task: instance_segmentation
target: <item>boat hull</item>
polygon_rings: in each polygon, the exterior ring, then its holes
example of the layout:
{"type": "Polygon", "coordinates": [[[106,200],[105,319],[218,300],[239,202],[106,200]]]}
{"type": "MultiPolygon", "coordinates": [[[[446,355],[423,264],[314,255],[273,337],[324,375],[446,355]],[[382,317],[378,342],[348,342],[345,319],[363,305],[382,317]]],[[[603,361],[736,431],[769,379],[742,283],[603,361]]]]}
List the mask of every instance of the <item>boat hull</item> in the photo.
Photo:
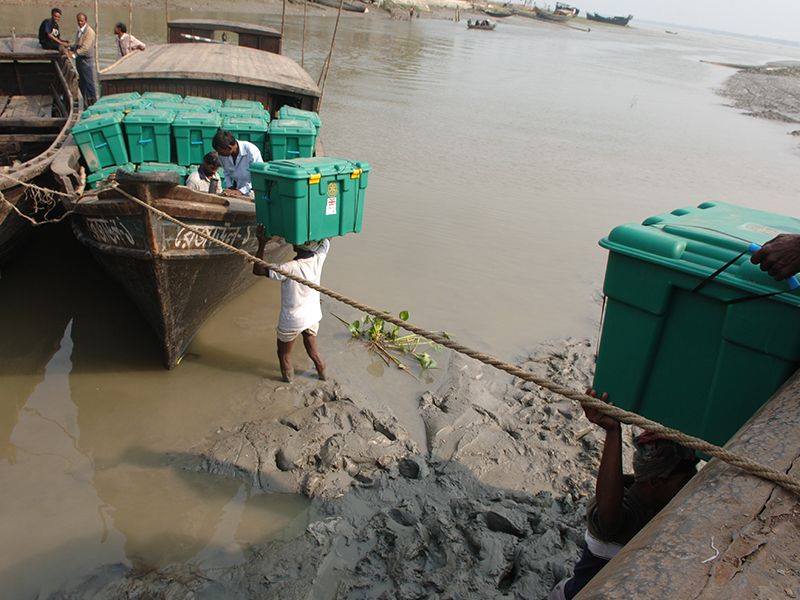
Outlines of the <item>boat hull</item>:
{"type": "MultiPolygon", "coordinates": [[[[142,209],[121,198],[108,198],[77,202],[73,207],[72,226],[77,238],[88,247],[95,258],[124,289],[137,306],[160,340],[164,365],[170,370],[178,364],[198,330],[213,313],[233,297],[239,294],[255,281],[250,263],[197,235],[188,229],[142,209]]],[[[202,206],[190,207],[179,217],[181,221],[237,248],[253,253],[257,248],[255,209],[251,201],[237,201],[236,211],[229,211],[217,204],[216,211],[204,211],[202,206]]],[[[170,198],[150,201],[157,208],[165,209],[170,198]]],[[[186,188],[174,186],[189,193],[186,188]]]]}
{"type": "Polygon", "coordinates": [[[547,11],[534,7],[535,17],[544,20],[555,22],[565,22],[571,20],[574,16],[574,14],[563,14],[555,13],[547,11]]]}
{"type": "Polygon", "coordinates": [[[632,14],[627,17],[604,17],[598,14],[594,13],[587,13],[586,17],[588,20],[621,26],[627,26],[632,18],[632,14]]]}

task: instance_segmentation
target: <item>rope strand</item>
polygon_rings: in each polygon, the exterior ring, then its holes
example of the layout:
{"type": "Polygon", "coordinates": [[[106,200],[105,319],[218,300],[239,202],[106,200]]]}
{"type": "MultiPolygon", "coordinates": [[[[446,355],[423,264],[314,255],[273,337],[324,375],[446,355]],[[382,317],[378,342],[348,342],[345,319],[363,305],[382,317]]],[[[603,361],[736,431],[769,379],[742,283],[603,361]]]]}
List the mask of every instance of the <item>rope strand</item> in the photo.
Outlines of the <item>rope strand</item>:
{"type": "Polygon", "coordinates": [[[726,450],[702,439],[689,435],[636,414],[614,406],[586,394],[555,383],[487,353],[480,352],[457,342],[441,332],[433,332],[416,326],[388,313],[358,302],[335,291],[283,270],[280,266],[269,263],[218,239],[193,226],[186,224],[123,190],[115,183],[113,187],[126,198],[164,219],[183,227],[197,235],[241,257],[248,262],[258,264],[360,311],[398,326],[447,348],[526,381],[530,382],[553,393],[580,403],[585,408],[594,409],[621,422],[646,429],[686,447],[709,455],[751,474],[776,484],[800,496],[800,481],[786,473],[778,471],[726,450]]]}

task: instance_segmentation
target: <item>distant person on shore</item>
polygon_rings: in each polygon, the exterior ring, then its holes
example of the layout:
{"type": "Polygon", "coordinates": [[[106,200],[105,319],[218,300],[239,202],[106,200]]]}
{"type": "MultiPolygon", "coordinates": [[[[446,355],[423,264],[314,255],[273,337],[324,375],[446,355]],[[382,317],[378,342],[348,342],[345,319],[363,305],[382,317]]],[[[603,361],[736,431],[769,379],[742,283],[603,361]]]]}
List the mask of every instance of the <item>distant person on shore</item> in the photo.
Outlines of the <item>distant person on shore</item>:
{"type": "Polygon", "coordinates": [[[199,166],[197,170],[190,174],[186,181],[186,186],[193,190],[213,194],[218,194],[222,192],[222,184],[218,171],[221,166],[220,159],[216,152],[209,152],[204,156],[203,161],[199,166]]]}
{"type": "Polygon", "coordinates": [[[229,196],[246,196],[253,197],[253,192],[251,180],[250,167],[253,163],[263,162],[261,153],[257,146],[248,141],[236,140],[231,133],[223,129],[219,129],[212,140],[212,145],[219,155],[226,179],[227,188],[222,194],[229,196]]]}
{"type": "Polygon", "coordinates": [[[79,77],[79,87],[86,106],[90,106],[95,103],[97,98],[96,85],[95,51],[94,47],[96,33],[88,24],[88,16],[81,11],[76,18],[78,27],[76,42],[72,47],[79,77]]]}
{"type": "Polygon", "coordinates": [[[60,25],[60,20],[62,16],[62,11],[58,8],[52,8],[51,13],[51,17],[42,21],[39,28],[38,37],[40,45],[43,49],[52,50],[66,50],[69,46],[69,41],[61,38],[60,25]]]}
{"type": "Polygon", "coordinates": [[[769,275],[780,281],[784,280],[800,272],[800,234],[780,234],[763,245],[761,249],[753,254],[751,262],[760,266],[761,270],[769,273],[769,275]]]}
{"type": "Polygon", "coordinates": [[[124,22],[119,22],[115,25],[114,32],[117,39],[117,46],[120,59],[121,58],[136,50],[143,51],[146,49],[146,45],[131,34],[127,32],[127,27],[124,22]]]}
{"type": "MultiPolygon", "coordinates": [[[[549,596],[549,600],[570,600],[672,499],[695,474],[698,460],[693,451],[645,430],[634,439],[633,475],[624,475],[622,465],[622,429],[618,421],[593,409],[586,409],[585,413],[588,420],[605,430],[605,441],[596,484],[596,494],[587,507],[587,527],[583,550],[572,577],[559,583],[549,596]]],[[[587,394],[596,397],[594,390],[588,390],[587,394]]],[[[607,394],[603,394],[602,399],[607,400],[607,394]]]]}
{"type": "MultiPolygon", "coordinates": [[[[320,298],[319,292],[257,264],[253,265],[253,274],[260,276],[265,276],[281,282],[281,308],[277,329],[277,352],[283,381],[291,384],[294,374],[291,362],[291,354],[296,338],[302,335],[305,350],[314,364],[320,380],[326,380],[325,365],[318,351],[316,338],[322,317],[320,298]]],[[[302,277],[317,284],[320,284],[322,268],[330,248],[330,241],[326,239],[322,241],[293,246],[296,253],[295,259],[279,265],[282,270],[291,274],[302,277]]],[[[262,260],[267,240],[263,224],[259,225],[257,231],[259,245],[255,255],[262,260]]]]}

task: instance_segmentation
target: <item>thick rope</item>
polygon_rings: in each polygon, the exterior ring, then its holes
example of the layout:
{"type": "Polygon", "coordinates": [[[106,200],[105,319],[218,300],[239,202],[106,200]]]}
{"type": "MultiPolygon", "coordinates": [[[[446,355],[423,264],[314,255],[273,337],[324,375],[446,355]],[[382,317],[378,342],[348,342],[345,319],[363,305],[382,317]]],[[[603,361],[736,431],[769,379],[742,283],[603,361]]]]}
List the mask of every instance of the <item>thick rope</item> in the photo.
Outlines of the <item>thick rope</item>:
{"type": "Polygon", "coordinates": [[[480,352],[459,343],[442,333],[429,331],[402,320],[384,311],[378,310],[313,282],[285,271],[278,265],[271,264],[227,243],[221,241],[199,229],[186,224],[130,194],[114,184],[117,191],[130,200],[164,219],[183,227],[197,235],[241,257],[248,262],[258,264],[360,311],[393,324],[440,345],[559,395],[580,403],[584,409],[590,408],[624,423],[640,427],[694,450],[704,453],[763,479],[775,483],[800,496],[800,481],[786,473],[775,470],[743,457],[696,437],[688,435],[636,414],[619,408],[586,394],[555,383],[486,353],[480,352]]]}
{"type": "Polygon", "coordinates": [[[1,189],[0,192],[0,201],[21,218],[29,222],[32,226],[36,227],[41,225],[58,223],[68,217],[73,211],[65,211],[65,213],[55,219],[51,219],[47,216],[52,209],[56,207],[56,202],[52,198],[55,196],[59,196],[71,198],[72,195],[45,188],[26,182],[5,174],[0,173],[0,178],[7,180],[26,188],[25,194],[31,193],[33,196],[34,212],[39,214],[42,210],[39,201],[42,200],[47,207],[44,213],[44,218],[36,219],[24,213],[14,204],[7,199],[1,189]]]}

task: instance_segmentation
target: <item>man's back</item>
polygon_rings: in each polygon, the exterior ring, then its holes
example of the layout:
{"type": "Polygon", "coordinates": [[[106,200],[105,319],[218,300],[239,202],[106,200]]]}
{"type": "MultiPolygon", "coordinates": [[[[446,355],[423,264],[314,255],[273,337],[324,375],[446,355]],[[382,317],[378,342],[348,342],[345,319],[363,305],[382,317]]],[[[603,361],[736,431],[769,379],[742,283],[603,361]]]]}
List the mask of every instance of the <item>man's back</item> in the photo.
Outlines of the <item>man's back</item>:
{"type": "MultiPolygon", "coordinates": [[[[282,282],[281,297],[281,310],[278,327],[282,330],[304,329],[318,323],[322,317],[319,292],[289,279],[271,270],[269,277],[282,282]]],[[[312,257],[292,260],[281,265],[282,270],[316,283],[320,283],[322,268],[330,247],[330,240],[324,240],[312,257]]]]}

